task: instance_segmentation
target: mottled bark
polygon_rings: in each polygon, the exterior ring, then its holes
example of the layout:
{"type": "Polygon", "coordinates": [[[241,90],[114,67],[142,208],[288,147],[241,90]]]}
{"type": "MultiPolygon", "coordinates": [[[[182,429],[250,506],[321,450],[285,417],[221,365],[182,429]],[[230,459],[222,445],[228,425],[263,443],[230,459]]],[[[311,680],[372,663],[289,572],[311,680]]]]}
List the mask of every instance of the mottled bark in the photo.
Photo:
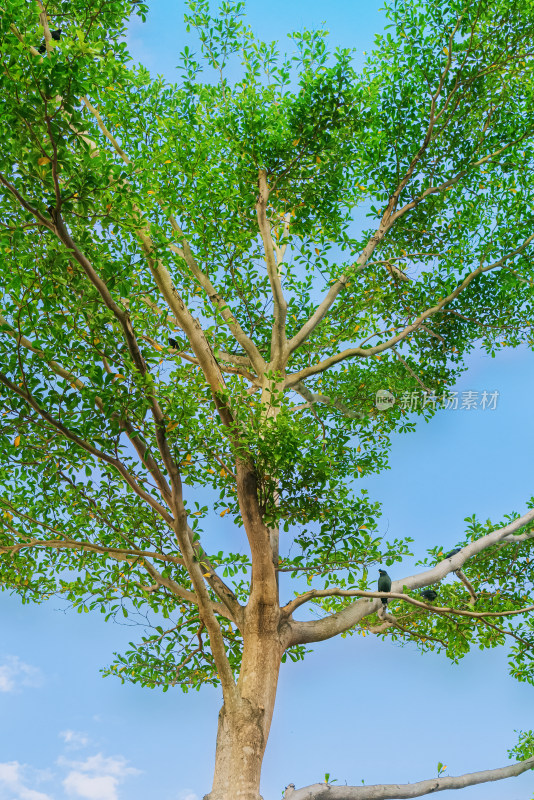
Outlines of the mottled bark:
{"type": "Polygon", "coordinates": [[[260,782],[262,763],[273,714],[282,649],[278,630],[279,622],[279,610],[276,603],[267,604],[251,599],[245,615],[244,644],[242,664],[237,686],[239,698],[234,709],[223,705],[219,714],[214,780],[211,792],[203,800],[262,800],[260,793],[260,782]]]}

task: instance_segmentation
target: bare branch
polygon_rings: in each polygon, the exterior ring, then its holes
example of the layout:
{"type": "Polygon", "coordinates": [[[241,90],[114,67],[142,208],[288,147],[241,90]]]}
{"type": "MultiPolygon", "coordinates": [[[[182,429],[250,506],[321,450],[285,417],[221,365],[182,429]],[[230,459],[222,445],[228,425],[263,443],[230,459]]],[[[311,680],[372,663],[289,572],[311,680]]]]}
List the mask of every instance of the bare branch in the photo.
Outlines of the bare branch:
{"type": "Polygon", "coordinates": [[[470,604],[474,605],[476,603],[477,597],[476,593],[472,585],[467,578],[462,570],[458,569],[455,574],[459,577],[462,582],[467,588],[470,595],[470,604]]]}
{"type": "Polygon", "coordinates": [[[439,777],[415,783],[405,784],[391,784],[364,786],[336,786],[323,784],[315,784],[295,790],[292,788],[283,795],[288,800],[401,800],[418,797],[449,789],[459,789],[478,784],[514,777],[534,768],[534,757],[505,767],[465,774],[457,777],[439,777]]]}

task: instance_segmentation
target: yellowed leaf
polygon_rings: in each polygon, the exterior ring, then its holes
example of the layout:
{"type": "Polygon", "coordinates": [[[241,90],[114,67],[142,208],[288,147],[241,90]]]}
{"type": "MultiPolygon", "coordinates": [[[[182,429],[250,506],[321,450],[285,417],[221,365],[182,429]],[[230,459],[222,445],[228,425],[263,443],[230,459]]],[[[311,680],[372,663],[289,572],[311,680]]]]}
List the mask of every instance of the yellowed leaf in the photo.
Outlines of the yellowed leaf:
{"type": "Polygon", "coordinates": [[[51,161],[51,159],[47,157],[42,157],[38,159],[38,165],[41,166],[45,165],[51,161]]]}
{"type": "Polygon", "coordinates": [[[221,477],[225,477],[226,475],[227,474],[225,469],[221,469],[220,473],[221,477]]]}
{"type": "Polygon", "coordinates": [[[163,349],[159,344],[155,343],[154,344],[154,348],[159,351],[161,351],[163,349]]]}
{"type": "Polygon", "coordinates": [[[19,435],[15,438],[14,442],[14,446],[17,447],[20,445],[21,436],[19,435]]]}

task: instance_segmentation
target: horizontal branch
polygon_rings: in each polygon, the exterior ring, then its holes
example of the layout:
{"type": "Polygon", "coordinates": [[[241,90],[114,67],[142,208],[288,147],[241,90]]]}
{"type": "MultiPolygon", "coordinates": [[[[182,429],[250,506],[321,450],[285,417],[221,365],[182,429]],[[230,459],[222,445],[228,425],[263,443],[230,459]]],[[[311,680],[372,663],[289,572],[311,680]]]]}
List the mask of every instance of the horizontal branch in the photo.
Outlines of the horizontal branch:
{"type": "Polygon", "coordinates": [[[293,613],[297,608],[315,598],[335,596],[343,597],[384,598],[402,600],[417,607],[432,611],[439,614],[448,614],[464,616],[475,618],[494,617],[506,617],[528,612],[534,609],[534,605],[511,611],[495,612],[475,612],[452,608],[435,606],[427,602],[421,601],[403,593],[397,592],[369,592],[361,590],[346,590],[336,587],[322,590],[311,590],[289,602],[281,611],[289,614],[293,613]]]}
{"type": "Polygon", "coordinates": [[[414,783],[402,784],[390,784],[363,786],[333,786],[322,783],[312,785],[295,790],[293,783],[288,787],[284,795],[284,800],[402,800],[419,797],[440,791],[454,789],[459,789],[483,783],[501,780],[519,775],[534,768],[534,757],[500,768],[470,773],[455,777],[439,777],[414,783]]]}
{"type": "MultiPolygon", "coordinates": [[[[445,558],[432,568],[407,577],[392,581],[391,593],[401,592],[404,587],[410,591],[440,582],[450,573],[461,569],[466,561],[481,552],[494,545],[508,540],[507,537],[524,527],[534,522],[534,509],[530,511],[501,528],[483,536],[461,549],[453,556],[445,558]]],[[[360,599],[340,610],[317,620],[302,621],[290,620],[290,630],[287,637],[286,646],[322,641],[333,637],[351,628],[367,616],[376,612],[380,607],[380,600],[360,599]]],[[[288,619],[287,606],[283,612],[288,619]]],[[[380,593],[375,593],[379,597],[380,593]]]]}

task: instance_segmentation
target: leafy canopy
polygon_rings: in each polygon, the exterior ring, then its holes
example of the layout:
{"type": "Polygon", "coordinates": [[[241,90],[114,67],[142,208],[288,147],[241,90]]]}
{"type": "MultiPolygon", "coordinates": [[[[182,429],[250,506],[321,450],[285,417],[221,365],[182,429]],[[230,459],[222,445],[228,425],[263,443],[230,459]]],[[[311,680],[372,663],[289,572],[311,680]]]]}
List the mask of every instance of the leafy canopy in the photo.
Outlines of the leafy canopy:
{"type": "MultiPolygon", "coordinates": [[[[306,597],[325,619],[355,605],[355,597],[341,592],[374,590],[377,564],[393,565],[409,553],[411,538],[387,542],[379,531],[380,508],[357,482],[386,468],[390,434],[413,431],[417,415],[429,419],[463,368],[464,357],[477,345],[492,355],[505,346],[532,345],[534,112],[532,60],[533,2],[392,1],[385,7],[389,25],[359,73],[350,50],[328,51],[325,30],[292,33],[289,55],[255,37],[243,19],[244,3],[224,2],[215,18],[206,0],[189,1],[186,21],[195,42],[180,53],[180,81],[174,85],[131,63],[123,36],[132,5],[118,0],[34,3],[6,0],[0,20],[2,123],[0,131],[1,370],[1,586],[35,602],[59,593],[81,612],[93,609],[142,620],[147,633],[106,671],[150,687],[178,685],[184,690],[220,680],[212,637],[199,610],[200,573],[234,674],[241,668],[242,638],[236,607],[250,598],[251,551],[245,535],[247,508],[238,465],[247,464],[262,522],[281,543],[272,550],[279,573],[292,579],[297,596],[310,585],[324,594],[306,597]],[[193,556],[176,536],[174,496],[182,491],[193,556]],[[398,399],[423,392],[428,400],[409,416],[398,399]],[[375,392],[388,389],[398,401],[387,411],[376,410],[375,392]],[[49,27],[62,29],[60,41],[50,40],[49,27]],[[35,49],[44,37],[47,49],[42,57],[35,49]]],[[[397,623],[381,625],[375,610],[336,628],[335,634],[376,632],[460,659],[473,646],[492,647],[512,636],[511,671],[519,680],[534,681],[532,612],[499,619],[472,616],[474,595],[477,613],[506,614],[533,605],[530,520],[512,538],[482,549],[462,566],[464,579],[439,586],[439,605],[461,613],[439,613],[401,599],[389,601],[397,623]]],[[[497,527],[472,518],[459,546],[470,545],[497,527]]],[[[285,648],[293,660],[304,657],[306,644],[327,636],[311,630],[285,648]]],[[[444,550],[436,545],[421,564],[428,569],[442,562],[444,550]]],[[[522,734],[521,757],[531,752],[531,734],[522,734]]]]}

